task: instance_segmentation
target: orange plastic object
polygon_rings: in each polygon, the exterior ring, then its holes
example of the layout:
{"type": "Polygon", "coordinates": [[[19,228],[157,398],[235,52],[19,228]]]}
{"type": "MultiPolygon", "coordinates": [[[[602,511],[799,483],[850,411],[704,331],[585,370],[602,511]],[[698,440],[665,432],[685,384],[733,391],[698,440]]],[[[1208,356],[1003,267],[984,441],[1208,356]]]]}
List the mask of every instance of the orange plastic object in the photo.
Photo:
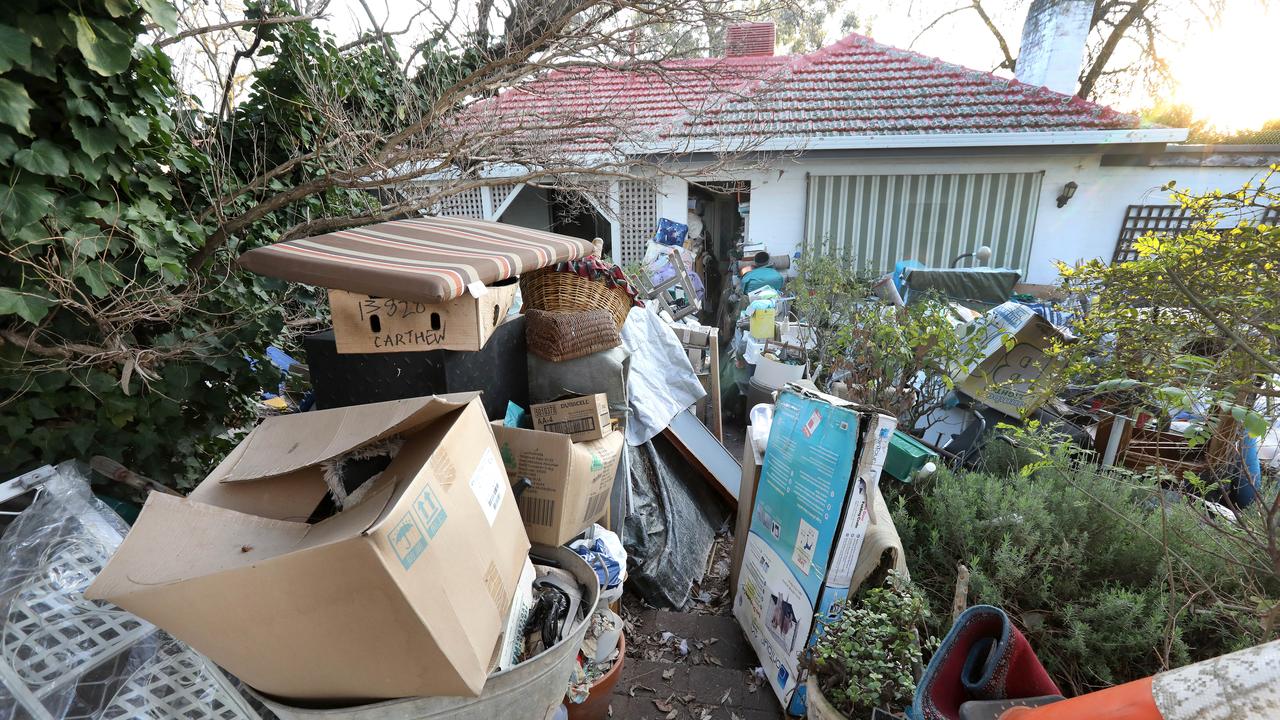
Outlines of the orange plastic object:
{"type": "Polygon", "coordinates": [[[1163,720],[1153,698],[1152,691],[1153,678],[1149,677],[1143,679],[1035,708],[1012,708],[1001,715],[998,720],[1163,720]]]}

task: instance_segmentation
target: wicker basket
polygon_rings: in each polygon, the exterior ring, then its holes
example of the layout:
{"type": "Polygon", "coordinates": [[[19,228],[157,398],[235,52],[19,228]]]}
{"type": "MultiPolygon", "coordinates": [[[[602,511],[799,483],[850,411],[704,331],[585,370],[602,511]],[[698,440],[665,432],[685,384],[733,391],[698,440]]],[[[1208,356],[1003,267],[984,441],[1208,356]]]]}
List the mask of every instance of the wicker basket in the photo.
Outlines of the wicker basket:
{"type": "Polygon", "coordinates": [[[526,312],[526,337],[528,351],[548,361],[557,362],[575,359],[616,347],[621,344],[621,338],[612,316],[608,311],[599,309],[580,312],[553,312],[533,309],[526,312]]]}
{"type": "Polygon", "coordinates": [[[560,272],[548,267],[520,275],[520,285],[524,308],[556,312],[580,312],[590,310],[607,310],[620,330],[633,303],[624,289],[612,286],[605,282],[588,279],[571,272],[560,272]]]}

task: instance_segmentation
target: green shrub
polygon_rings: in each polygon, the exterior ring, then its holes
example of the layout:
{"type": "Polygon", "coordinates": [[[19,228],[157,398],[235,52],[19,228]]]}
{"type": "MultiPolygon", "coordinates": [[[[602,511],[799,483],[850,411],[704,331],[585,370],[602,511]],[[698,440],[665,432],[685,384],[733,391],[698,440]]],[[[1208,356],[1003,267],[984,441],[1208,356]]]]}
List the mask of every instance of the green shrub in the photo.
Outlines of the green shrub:
{"type": "Polygon", "coordinates": [[[1238,567],[1214,554],[1221,547],[1187,504],[1152,490],[1140,477],[1079,465],[1063,451],[1016,473],[944,472],[896,497],[894,516],[913,578],[925,588],[934,612],[930,630],[940,635],[947,631],[959,563],[970,568],[969,602],[1002,606],[1025,633],[1048,671],[1063,690],[1073,694],[1132,680],[1262,641],[1266,634],[1249,610],[1251,586],[1238,567]]]}
{"type": "Polygon", "coordinates": [[[896,713],[910,704],[915,690],[914,672],[920,661],[920,648],[915,630],[928,615],[928,605],[921,590],[896,572],[890,572],[886,586],[875,587],[841,609],[834,620],[824,624],[821,639],[808,651],[804,661],[805,668],[815,676],[824,696],[835,708],[848,717],[868,717],[876,707],[896,713]]]}

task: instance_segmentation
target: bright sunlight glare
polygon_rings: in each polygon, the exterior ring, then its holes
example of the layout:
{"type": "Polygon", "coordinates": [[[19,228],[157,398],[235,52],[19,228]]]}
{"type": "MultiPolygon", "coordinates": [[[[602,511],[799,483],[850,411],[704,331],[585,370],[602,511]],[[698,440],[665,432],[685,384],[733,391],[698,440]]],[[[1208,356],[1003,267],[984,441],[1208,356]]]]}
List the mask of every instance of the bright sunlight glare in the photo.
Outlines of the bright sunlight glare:
{"type": "Polygon", "coordinates": [[[1172,90],[1175,102],[1189,104],[1197,117],[1203,117],[1219,130],[1232,131],[1260,128],[1267,120],[1280,118],[1280,95],[1275,92],[1275,76],[1272,67],[1275,56],[1277,38],[1280,34],[1280,9],[1268,9],[1256,1],[1232,0],[1224,9],[1221,21],[1215,28],[1190,36],[1180,51],[1169,57],[1169,66],[1178,86],[1172,90]]]}

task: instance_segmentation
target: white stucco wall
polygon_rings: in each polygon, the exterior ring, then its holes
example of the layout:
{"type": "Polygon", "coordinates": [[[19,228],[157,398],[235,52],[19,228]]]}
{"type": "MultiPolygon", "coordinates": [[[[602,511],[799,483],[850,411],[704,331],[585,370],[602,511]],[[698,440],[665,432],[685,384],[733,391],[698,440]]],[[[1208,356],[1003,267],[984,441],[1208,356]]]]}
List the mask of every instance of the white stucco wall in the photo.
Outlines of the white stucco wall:
{"type": "MultiPolygon", "coordinates": [[[[1044,172],[1044,177],[1026,283],[1052,283],[1057,277],[1054,260],[1071,262],[1092,257],[1111,258],[1127,205],[1170,203],[1169,196],[1159,188],[1170,179],[1196,191],[1236,188],[1257,175],[1262,169],[1186,167],[1100,167],[1100,154],[1048,156],[1004,156],[952,158],[796,159],[776,161],[770,171],[745,172],[732,177],[752,181],[749,242],[763,244],[771,254],[792,254],[800,247],[805,227],[806,173],[818,175],[1044,172]],[[1057,208],[1056,197],[1069,180],[1078,183],[1077,195],[1063,208],[1057,208]]],[[[671,197],[679,197],[680,208],[685,200],[674,186],[681,181],[671,181],[672,195],[659,198],[660,209],[676,206],[671,197]]],[[[730,179],[727,172],[708,179],[730,179]]]]}

